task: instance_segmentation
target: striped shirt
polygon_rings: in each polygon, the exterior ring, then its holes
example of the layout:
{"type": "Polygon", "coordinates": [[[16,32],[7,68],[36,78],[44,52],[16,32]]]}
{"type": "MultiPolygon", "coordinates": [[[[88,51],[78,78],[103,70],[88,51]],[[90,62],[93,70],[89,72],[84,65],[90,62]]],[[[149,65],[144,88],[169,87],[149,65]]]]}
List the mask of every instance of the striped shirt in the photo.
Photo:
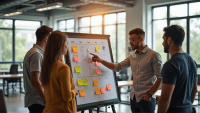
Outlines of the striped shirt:
{"type": "MultiPolygon", "coordinates": [[[[140,97],[149,91],[153,86],[157,78],[162,78],[161,76],[162,60],[160,54],[154,51],[146,46],[142,51],[141,53],[134,52],[130,55],[123,61],[114,65],[114,71],[119,71],[129,67],[131,67],[133,79],[133,87],[130,93],[130,97],[133,101],[134,94],[136,98],[136,102],[138,102],[140,101],[140,97]]],[[[153,95],[153,98],[155,98],[155,95],[153,95]]]]}

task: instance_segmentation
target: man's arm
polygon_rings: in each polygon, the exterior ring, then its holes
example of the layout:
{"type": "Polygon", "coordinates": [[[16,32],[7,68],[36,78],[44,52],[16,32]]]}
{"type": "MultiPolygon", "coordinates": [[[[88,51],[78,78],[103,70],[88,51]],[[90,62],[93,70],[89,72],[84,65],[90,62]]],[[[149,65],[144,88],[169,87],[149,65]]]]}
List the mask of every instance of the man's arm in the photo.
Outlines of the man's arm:
{"type": "Polygon", "coordinates": [[[96,61],[101,63],[108,68],[112,70],[114,70],[114,63],[108,62],[99,58],[97,55],[91,53],[89,54],[93,55],[92,60],[93,62],[97,62],[96,61]]]}
{"type": "Polygon", "coordinates": [[[175,85],[171,84],[162,84],[162,86],[161,97],[159,98],[158,105],[158,112],[156,113],[166,113],[169,107],[171,100],[172,95],[175,87],[175,85]]]}
{"type": "Polygon", "coordinates": [[[93,62],[97,62],[96,61],[101,63],[106,67],[110,69],[115,71],[119,71],[126,68],[130,67],[130,62],[128,57],[123,61],[119,63],[115,64],[117,63],[106,62],[108,61],[103,60],[96,55],[92,53],[89,54],[93,55],[92,60],[93,62]]]}
{"type": "Polygon", "coordinates": [[[191,101],[193,104],[197,91],[198,93],[197,87],[198,81],[198,77],[196,77],[194,83],[192,92],[191,97],[191,101]]]}
{"type": "Polygon", "coordinates": [[[45,100],[44,90],[42,85],[40,81],[40,72],[38,71],[35,71],[31,72],[31,83],[33,87],[34,87],[36,91],[39,95],[41,98],[45,100]]]}
{"type": "MultiPolygon", "coordinates": [[[[162,79],[161,78],[157,78],[156,82],[155,83],[148,93],[154,95],[160,87],[162,83],[162,79]]],[[[150,101],[152,99],[146,94],[143,95],[139,98],[142,99],[146,101],[150,101]]]]}
{"type": "MultiPolygon", "coordinates": [[[[162,59],[159,53],[157,53],[153,55],[153,59],[152,66],[155,76],[156,74],[157,79],[155,83],[152,88],[148,91],[148,93],[154,95],[160,87],[162,83],[161,74],[162,63],[162,59]]],[[[150,101],[152,99],[146,94],[145,94],[139,98],[142,99],[146,101],[150,101]]]]}
{"type": "Polygon", "coordinates": [[[151,89],[150,89],[149,93],[153,95],[158,91],[162,83],[162,79],[161,78],[157,78],[156,82],[155,83],[151,89]]]}

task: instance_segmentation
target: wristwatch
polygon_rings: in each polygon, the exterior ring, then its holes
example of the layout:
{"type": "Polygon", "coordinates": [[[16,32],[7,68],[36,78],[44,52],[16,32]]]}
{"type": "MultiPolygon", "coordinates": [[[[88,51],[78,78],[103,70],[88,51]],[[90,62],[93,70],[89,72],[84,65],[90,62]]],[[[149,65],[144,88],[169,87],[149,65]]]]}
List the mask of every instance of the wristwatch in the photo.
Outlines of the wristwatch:
{"type": "Polygon", "coordinates": [[[147,94],[151,99],[152,97],[152,93],[151,95],[148,91],[147,94]]]}

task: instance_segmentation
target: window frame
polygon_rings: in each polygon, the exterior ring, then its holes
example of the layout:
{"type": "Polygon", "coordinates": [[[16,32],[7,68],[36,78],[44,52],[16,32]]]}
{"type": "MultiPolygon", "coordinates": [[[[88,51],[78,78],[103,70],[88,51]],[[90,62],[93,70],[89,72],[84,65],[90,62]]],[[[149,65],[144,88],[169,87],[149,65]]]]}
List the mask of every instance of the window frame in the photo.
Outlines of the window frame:
{"type": "MultiPolygon", "coordinates": [[[[86,16],[78,17],[78,33],[80,33],[80,29],[83,28],[89,28],[90,30],[89,29],[90,32],[88,33],[92,33],[91,32],[92,27],[102,27],[102,34],[104,35],[105,34],[104,31],[105,26],[115,25],[116,31],[116,56],[115,54],[116,59],[115,63],[118,63],[119,58],[118,57],[118,25],[126,25],[126,21],[125,23],[118,23],[118,13],[124,13],[122,12],[127,13],[124,11],[117,11],[119,12],[115,12],[109,13],[101,14],[102,18],[102,25],[100,26],[101,25],[97,26],[91,26],[91,17],[96,16],[101,16],[99,14],[97,15],[86,16]],[[105,25],[104,23],[105,19],[105,15],[109,15],[107,14],[116,14],[116,20],[115,24],[111,24],[105,25]],[[80,20],[81,18],[85,18],[86,17],[90,17],[90,25],[87,27],[80,27],[80,20]]],[[[126,42],[125,43],[126,45],[126,42]]]]}
{"type": "MultiPolygon", "coordinates": [[[[3,61],[2,63],[0,60],[0,64],[18,64],[16,63],[20,64],[24,62],[20,61],[15,61],[15,37],[16,39],[15,34],[15,30],[17,30],[15,27],[15,22],[16,20],[29,21],[35,21],[40,22],[40,27],[42,25],[42,21],[40,20],[31,20],[17,19],[12,19],[4,18],[0,18],[1,19],[6,19],[4,20],[8,19],[6,20],[12,20],[12,28],[0,28],[1,31],[2,29],[5,30],[12,30],[13,35],[12,36],[12,61],[11,62],[7,62],[3,61]]],[[[19,29],[22,30],[26,30],[24,29],[19,29]]]]}
{"type": "Polygon", "coordinates": [[[74,30],[75,33],[75,24],[74,27],[70,29],[67,29],[67,25],[66,27],[67,23],[66,24],[67,21],[68,20],[72,20],[73,19],[75,22],[75,19],[73,18],[69,18],[70,19],[65,19],[59,20],[57,22],[57,30],[64,30],[66,33],[67,31],[68,30],[74,30]],[[58,23],[61,21],[65,21],[65,28],[63,29],[59,29],[59,24],[58,23]]]}
{"type": "MultiPolygon", "coordinates": [[[[153,26],[154,21],[163,20],[167,19],[165,20],[167,20],[167,26],[171,25],[170,24],[170,21],[175,20],[186,19],[186,29],[187,31],[185,36],[186,44],[186,54],[187,52],[190,56],[190,38],[191,40],[190,35],[190,19],[196,18],[200,18],[200,14],[198,15],[194,15],[190,16],[189,13],[189,4],[191,3],[200,2],[200,1],[187,1],[185,2],[173,3],[169,4],[154,6],[151,7],[151,30],[152,28],[151,33],[151,38],[152,36],[151,40],[152,48],[155,49],[153,46],[154,42],[154,34],[153,36],[154,32],[154,24],[153,26]],[[187,16],[177,17],[170,17],[170,6],[176,5],[180,5],[182,4],[187,4],[187,16]],[[154,15],[153,10],[154,8],[158,8],[160,7],[167,7],[167,18],[160,19],[154,19],[153,16],[154,15]]],[[[170,58],[170,54],[168,52],[167,54],[167,60],[171,59],[170,58]]],[[[200,63],[198,63],[197,66],[197,68],[200,68],[200,63]]]]}

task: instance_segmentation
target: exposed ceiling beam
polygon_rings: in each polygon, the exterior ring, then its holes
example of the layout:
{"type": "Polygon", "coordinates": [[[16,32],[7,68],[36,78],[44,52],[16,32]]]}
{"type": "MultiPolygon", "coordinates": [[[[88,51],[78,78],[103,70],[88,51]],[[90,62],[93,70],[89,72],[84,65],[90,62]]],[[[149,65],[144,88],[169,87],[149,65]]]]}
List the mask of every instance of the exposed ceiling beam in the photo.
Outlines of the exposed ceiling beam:
{"type": "Polygon", "coordinates": [[[122,2],[111,1],[105,0],[79,0],[86,3],[91,3],[100,4],[113,6],[122,7],[133,7],[134,5],[134,4],[122,2]]]}

